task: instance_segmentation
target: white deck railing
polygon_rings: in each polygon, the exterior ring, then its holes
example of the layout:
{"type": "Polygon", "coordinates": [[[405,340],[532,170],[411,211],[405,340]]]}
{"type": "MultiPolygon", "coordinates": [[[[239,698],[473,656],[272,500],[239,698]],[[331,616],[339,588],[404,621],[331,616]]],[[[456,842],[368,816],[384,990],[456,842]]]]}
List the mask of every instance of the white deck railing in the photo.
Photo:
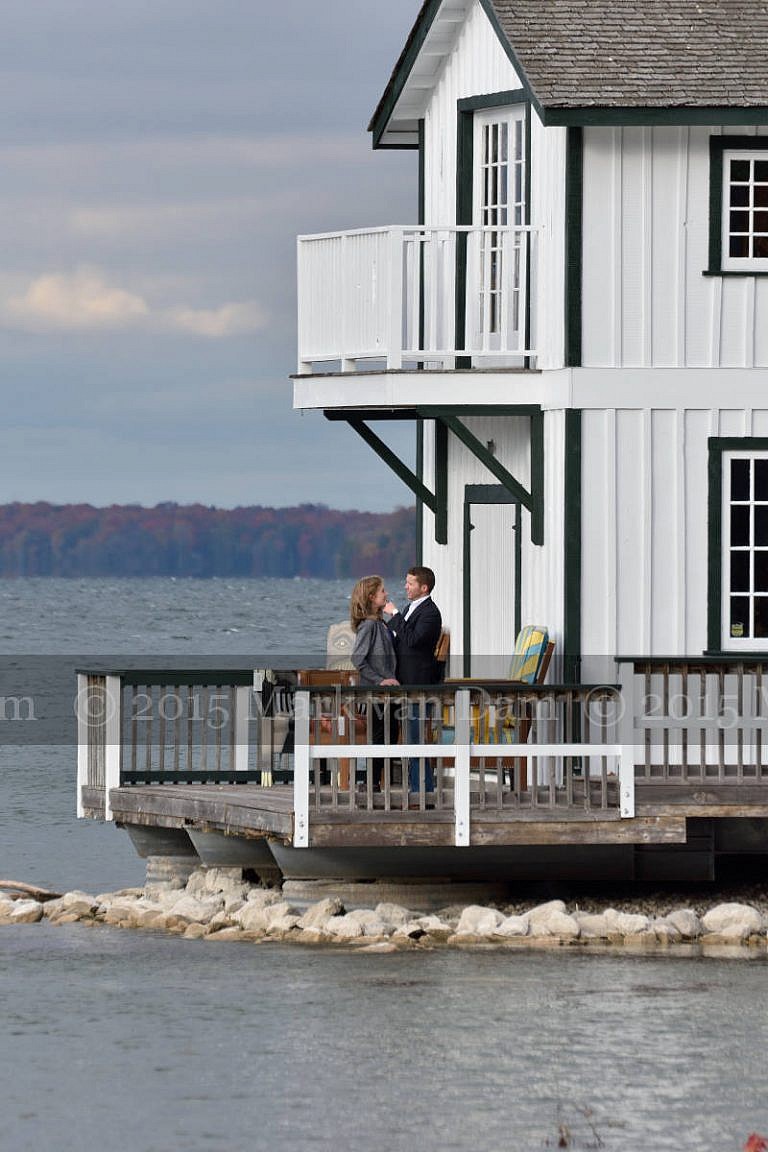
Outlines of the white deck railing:
{"type": "Polygon", "coordinates": [[[298,372],[310,373],[316,364],[339,363],[342,371],[353,371],[359,361],[384,361],[388,369],[401,369],[404,363],[413,362],[451,368],[457,357],[471,357],[489,366],[535,356],[530,318],[530,285],[536,262],[537,231],[529,227],[496,228],[448,225],[375,228],[298,237],[298,372]]]}

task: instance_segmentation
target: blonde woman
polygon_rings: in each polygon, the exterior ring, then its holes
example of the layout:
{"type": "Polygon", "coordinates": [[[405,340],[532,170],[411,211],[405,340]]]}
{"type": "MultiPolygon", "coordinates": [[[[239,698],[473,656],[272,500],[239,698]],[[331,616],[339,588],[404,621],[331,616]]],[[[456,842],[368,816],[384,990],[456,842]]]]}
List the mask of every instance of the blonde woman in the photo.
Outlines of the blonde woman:
{"type": "MultiPolygon", "coordinates": [[[[378,575],[364,577],[356,583],[352,592],[350,604],[350,622],[355,634],[355,642],[351,659],[359,674],[360,686],[377,687],[398,686],[398,681],[395,677],[396,658],[392,634],[383,619],[382,612],[388,598],[383,579],[378,575]]],[[[373,743],[383,743],[385,738],[385,715],[391,714],[389,706],[373,703],[371,719],[371,737],[373,743]]],[[[375,791],[381,789],[384,762],[380,759],[373,759],[373,783],[375,791]]],[[[396,722],[392,717],[390,727],[390,742],[397,740],[396,722]]]]}

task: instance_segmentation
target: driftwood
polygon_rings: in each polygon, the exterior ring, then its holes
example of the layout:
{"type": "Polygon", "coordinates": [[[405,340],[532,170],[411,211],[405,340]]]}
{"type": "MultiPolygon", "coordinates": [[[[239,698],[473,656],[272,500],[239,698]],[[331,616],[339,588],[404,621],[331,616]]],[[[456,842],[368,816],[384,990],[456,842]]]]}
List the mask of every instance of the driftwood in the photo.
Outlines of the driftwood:
{"type": "Polygon", "coordinates": [[[6,891],[11,899],[18,899],[22,897],[28,897],[43,902],[60,898],[61,894],[44,889],[37,886],[24,883],[7,880],[0,880],[0,890],[6,891]]]}

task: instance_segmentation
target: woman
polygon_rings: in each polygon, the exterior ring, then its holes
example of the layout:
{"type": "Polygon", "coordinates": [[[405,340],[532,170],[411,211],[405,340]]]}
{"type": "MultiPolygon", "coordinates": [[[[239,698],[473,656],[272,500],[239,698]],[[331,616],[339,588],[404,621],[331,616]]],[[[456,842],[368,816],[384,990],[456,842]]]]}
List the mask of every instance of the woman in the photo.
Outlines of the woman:
{"type": "MultiPolygon", "coordinates": [[[[365,687],[386,687],[399,685],[395,675],[396,658],[392,634],[382,618],[382,611],[388,599],[383,579],[378,575],[364,577],[356,583],[351,596],[350,609],[350,623],[356,635],[351,659],[359,674],[359,685],[365,687]]],[[[385,739],[385,717],[391,714],[388,704],[383,706],[374,702],[372,706],[371,725],[372,743],[383,743],[385,739]]],[[[373,759],[373,782],[375,790],[380,790],[383,776],[383,759],[373,759]]],[[[395,720],[391,719],[389,735],[390,742],[395,742],[397,736],[395,720]]]]}

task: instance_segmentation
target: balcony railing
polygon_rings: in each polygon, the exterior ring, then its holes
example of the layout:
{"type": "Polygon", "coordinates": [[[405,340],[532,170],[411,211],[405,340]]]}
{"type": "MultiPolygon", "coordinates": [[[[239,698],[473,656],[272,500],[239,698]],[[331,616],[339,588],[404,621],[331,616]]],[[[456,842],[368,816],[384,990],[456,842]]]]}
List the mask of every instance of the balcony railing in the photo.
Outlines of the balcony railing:
{"type": "Polygon", "coordinates": [[[485,365],[521,363],[536,355],[531,332],[530,288],[536,266],[537,231],[530,227],[478,227],[450,225],[375,228],[298,237],[298,317],[299,373],[311,373],[317,364],[339,363],[342,371],[354,371],[360,361],[380,361],[393,371],[413,362],[435,367],[454,368],[458,356],[485,365]]]}

